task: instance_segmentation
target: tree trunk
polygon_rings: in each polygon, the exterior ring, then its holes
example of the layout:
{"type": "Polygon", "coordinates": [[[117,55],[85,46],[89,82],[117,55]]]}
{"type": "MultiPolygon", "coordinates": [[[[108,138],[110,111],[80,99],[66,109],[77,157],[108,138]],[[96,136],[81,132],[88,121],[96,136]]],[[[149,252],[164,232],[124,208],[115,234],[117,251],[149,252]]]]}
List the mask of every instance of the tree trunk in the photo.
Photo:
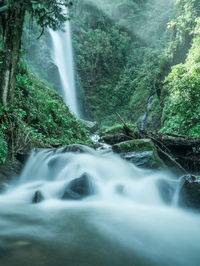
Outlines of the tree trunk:
{"type": "Polygon", "coordinates": [[[14,95],[16,79],[18,68],[19,59],[21,46],[21,39],[22,35],[25,12],[23,5],[18,9],[12,8],[14,9],[10,9],[6,12],[6,16],[7,22],[5,28],[5,35],[3,43],[5,54],[4,56],[3,67],[1,85],[1,101],[3,105],[7,104],[8,102],[13,103],[14,99],[14,95]]]}

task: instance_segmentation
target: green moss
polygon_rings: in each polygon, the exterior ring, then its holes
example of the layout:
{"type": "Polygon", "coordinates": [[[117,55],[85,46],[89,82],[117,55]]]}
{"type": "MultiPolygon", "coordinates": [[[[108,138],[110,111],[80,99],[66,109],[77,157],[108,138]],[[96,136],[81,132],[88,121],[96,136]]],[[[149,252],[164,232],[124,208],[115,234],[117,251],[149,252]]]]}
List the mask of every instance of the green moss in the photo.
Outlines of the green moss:
{"type": "MultiPolygon", "coordinates": [[[[200,80],[199,76],[200,72],[199,70],[200,62],[200,53],[199,49],[200,41],[199,33],[193,38],[193,42],[188,54],[188,55],[184,64],[180,64],[173,67],[171,72],[165,81],[165,88],[168,92],[168,95],[165,99],[164,103],[164,107],[162,117],[162,127],[161,132],[171,132],[193,136],[200,136],[200,129],[199,125],[200,115],[200,109],[199,105],[200,99],[200,80]]],[[[200,20],[196,20],[197,23],[195,31],[198,33],[200,28],[200,20]]]]}
{"type": "MultiPolygon", "coordinates": [[[[100,130],[102,132],[100,133],[107,134],[111,134],[122,133],[124,132],[123,127],[124,129],[124,125],[123,124],[119,124],[117,123],[112,126],[102,126],[100,130]]],[[[127,125],[130,129],[134,131],[137,130],[136,126],[134,124],[128,123],[127,124],[127,125]]]]}
{"type": "Polygon", "coordinates": [[[154,146],[151,140],[137,139],[133,140],[132,140],[120,143],[113,146],[113,150],[117,152],[124,153],[136,151],[152,151],[154,148],[154,146]]]}
{"type": "Polygon", "coordinates": [[[143,167],[151,169],[154,168],[158,169],[159,168],[166,168],[165,164],[159,156],[156,148],[153,142],[149,139],[134,139],[136,140],[127,141],[117,144],[113,145],[113,151],[119,153],[125,154],[130,152],[136,154],[132,156],[134,156],[140,160],[143,167]]]}

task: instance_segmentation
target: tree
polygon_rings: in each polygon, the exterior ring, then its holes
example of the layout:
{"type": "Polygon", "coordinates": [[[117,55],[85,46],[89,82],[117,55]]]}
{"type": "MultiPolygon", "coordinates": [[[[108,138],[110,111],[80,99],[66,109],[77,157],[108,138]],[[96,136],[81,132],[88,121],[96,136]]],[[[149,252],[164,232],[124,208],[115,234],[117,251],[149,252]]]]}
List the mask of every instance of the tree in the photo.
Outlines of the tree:
{"type": "Polygon", "coordinates": [[[72,5],[72,2],[67,0],[0,0],[0,31],[3,37],[2,39],[3,45],[3,67],[0,80],[0,90],[1,102],[4,106],[8,102],[13,102],[14,98],[14,92],[15,88],[16,76],[18,70],[18,66],[20,55],[21,43],[21,39],[23,30],[23,26],[25,15],[28,13],[31,18],[36,20],[37,24],[41,26],[41,36],[44,32],[45,28],[49,27],[55,30],[62,28],[63,23],[68,19],[68,15],[65,11],[65,7],[72,5]]]}

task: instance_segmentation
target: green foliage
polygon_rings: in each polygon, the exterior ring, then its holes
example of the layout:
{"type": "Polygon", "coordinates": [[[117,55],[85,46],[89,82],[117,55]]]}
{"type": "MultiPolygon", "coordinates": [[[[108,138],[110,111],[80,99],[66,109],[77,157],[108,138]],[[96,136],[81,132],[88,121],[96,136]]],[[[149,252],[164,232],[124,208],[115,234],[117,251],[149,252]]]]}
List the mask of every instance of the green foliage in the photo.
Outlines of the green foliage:
{"type": "Polygon", "coordinates": [[[55,81],[55,76],[53,76],[53,78],[51,73],[49,73],[48,68],[51,61],[51,66],[52,68],[51,56],[49,47],[47,47],[48,37],[47,39],[47,34],[44,34],[38,41],[37,39],[40,34],[41,30],[39,24],[38,26],[35,20],[33,20],[31,24],[30,22],[30,18],[28,14],[25,18],[24,28],[23,33],[22,40],[23,58],[27,63],[29,67],[30,70],[44,80],[51,82],[51,76],[55,81]]]}
{"type": "Polygon", "coordinates": [[[8,146],[6,141],[5,136],[1,131],[3,129],[0,129],[0,164],[3,163],[5,163],[8,150],[8,146]]]}
{"type": "MultiPolygon", "coordinates": [[[[162,119],[163,126],[162,129],[163,132],[174,132],[182,134],[187,134],[193,136],[199,136],[200,134],[199,128],[200,112],[200,107],[199,105],[200,99],[200,49],[199,51],[200,40],[199,33],[193,40],[192,46],[190,50],[185,63],[177,65],[172,68],[172,71],[166,79],[165,82],[165,88],[169,93],[165,100],[165,102],[162,119]]],[[[197,25],[194,32],[198,33],[200,28],[200,20],[197,20],[197,25]]]]}
{"type": "Polygon", "coordinates": [[[114,88],[119,80],[122,70],[126,65],[130,44],[130,38],[125,32],[121,32],[112,22],[108,17],[101,13],[102,12],[93,6],[91,7],[94,11],[91,16],[84,13],[82,20],[80,17],[75,21],[85,29],[83,33],[74,36],[74,42],[76,57],[77,70],[80,76],[86,98],[85,100],[88,107],[88,112],[86,115],[92,120],[97,120],[102,122],[104,119],[112,114],[114,106],[113,93],[114,88]],[[90,27],[87,27],[87,25],[89,19],[90,27]],[[103,109],[103,115],[101,114],[103,109]]]}
{"type": "Polygon", "coordinates": [[[196,0],[181,0],[171,1],[159,0],[141,1],[121,0],[111,1],[103,0],[99,1],[89,0],[80,1],[76,0],[74,15],[79,15],[79,19],[74,19],[74,42],[77,68],[83,88],[85,97],[83,100],[87,109],[86,115],[88,119],[97,120],[104,124],[111,125],[116,121],[116,110],[128,121],[139,122],[142,115],[146,113],[145,125],[151,129],[160,129],[162,116],[162,131],[169,131],[196,136],[199,135],[199,77],[199,42],[198,38],[200,30],[197,25],[200,14],[200,2],[196,0]],[[153,94],[153,100],[149,105],[148,101],[153,94]]]}
{"type": "MultiPolygon", "coordinates": [[[[114,125],[110,126],[105,126],[105,125],[101,127],[100,132],[100,134],[111,135],[117,134],[116,135],[120,133],[124,133],[124,126],[123,124],[115,123],[114,125]]],[[[127,125],[132,131],[137,132],[137,128],[134,124],[128,123],[127,124],[127,125]]]]}
{"type": "Polygon", "coordinates": [[[74,42],[77,70],[80,78],[84,93],[83,105],[86,110],[85,115],[89,120],[97,120],[103,124],[112,125],[116,120],[116,111],[118,112],[129,121],[136,122],[144,112],[149,96],[156,93],[156,86],[159,69],[159,57],[167,43],[165,38],[169,38],[169,30],[167,31],[167,22],[169,21],[172,2],[150,0],[150,2],[142,1],[117,0],[115,3],[111,1],[80,1],[75,1],[72,21],[74,25],[74,42]],[[75,17],[78,13],[78,19],[75,17]]]}
{"type": "Polygon", "coordinates": [[[14,107],[19,119],[23,123],[27,124],[32,132],[33,136],[35,136],[37,142],[38,140],[47,145],[61,145],[65,144],[76,143],[88,140],[86,133],[82,124],[72,115],[62,99],[58,94],[58,93],[48,87],[45,83],[41,82],[38,78],[27,72],[27,69],[21,71],[17,76],[17,87],[15,105],[14,107]],[[26,96],[26,102],[24,99],[26,96]]]}
{"type": "MultiPolygon", "coordinates": [[[[49,27],[55,30],[61,28],[62,28],[63,22],[65,22],[68,17],[66,13],[64,12],[63,7],[64,6],[68,7],[72,5],[72,2],[67,0],[54,1],[44,0],[7,0],[5,3],[5,8],[2,12],[3,16],[6,15],[8,20],[9,18],[6,13],[8,12],[8,15],[11,10],[18,9],[25,9],[25,11],[31,15],[36,21],[39,26],[43,29],[47,27],[49,27]]],[[[9,21],[9,23],[16,23],[16,21],[9,21]]],[[[16,20],[18,19],[16,16],[16,20]]]]}
{"type": "Polygon", "coordinates": [[[157,96],[154,96],[152,101],[147,109],[147,117],[145,122],[148,129],[153,130],[160,128],[161,124],[162,110],[161,104],[157,96]]]}
{"type": "Polygon", "coordinates": [[[58,93],[56,92],[43,82],[39,80],[36,76],[30,73],[25,63],[21,60],[20,67],[20,71],[17,76],[16,89],[16,95],[15,100],[12,106],[2,106],[0,110],[0,119],[1,123],[0,134],[0,140],[1,144],[0,155],[2,161],[4,162],[6,157],[7,149],[17,152],[35,147],[54,147],[76,143],[90,143],[89,137],[82,122],[77,120],[71,113],[58,93]]]}

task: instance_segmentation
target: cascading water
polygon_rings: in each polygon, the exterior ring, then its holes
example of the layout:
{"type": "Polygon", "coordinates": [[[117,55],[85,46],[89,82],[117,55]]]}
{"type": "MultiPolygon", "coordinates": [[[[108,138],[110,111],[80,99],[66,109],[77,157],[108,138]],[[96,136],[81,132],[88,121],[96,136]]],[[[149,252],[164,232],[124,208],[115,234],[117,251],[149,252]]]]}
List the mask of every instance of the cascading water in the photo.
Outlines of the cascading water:
{"type": "Polygon", "coordinates": [[[159,185],[162,182],[171,184],[172,193],[171,198],[173,203],[174,194],[178,186],[178,181],[168,173],[154,172],[140,169],[110,152],[97,151],[82,145],[81,152],[66,152],[66,149],[36,151],[32,153],[21,175],[5,187],[4,191],[0,197],[0,265],[13,266],[23,265],[64,266],[125,266],[198,266],[200,259],[199,245],[200,241],[200,233],[199,229],[200,219],[199,215],[179,208],[175,206],[163,197],[164,192],[159,185]],[[41,203],[32,204],[33,196],[37,190],[45,197],[41,203]],[[82,199],[73,198],[78,193],[82,193],[82,199]],[[84,191],[79,188],[80,182],[85,189],[84,191]],[[70,189],[74,190],[69,198],[70,189]],[[67,191],[67,197],[63,198],[67,191]]]}
{"type": "MultiPolygon", "coordinates": [[[[63,96],[66,103],[74,114],[79,117],[79,113],[77,101],[74,71],[73,54],[71,35],[70,23],[69,20],[65,22],[64,31],[54,31],[50,29],[49,30],[52,39],[53,47],[53,57],[54,61],[58,68],[60,76],[62,86],[63,96]]],[[[64,13],[68,13],[68,12],[67,8],[63,7],[64,11],[64,13]]]]}

